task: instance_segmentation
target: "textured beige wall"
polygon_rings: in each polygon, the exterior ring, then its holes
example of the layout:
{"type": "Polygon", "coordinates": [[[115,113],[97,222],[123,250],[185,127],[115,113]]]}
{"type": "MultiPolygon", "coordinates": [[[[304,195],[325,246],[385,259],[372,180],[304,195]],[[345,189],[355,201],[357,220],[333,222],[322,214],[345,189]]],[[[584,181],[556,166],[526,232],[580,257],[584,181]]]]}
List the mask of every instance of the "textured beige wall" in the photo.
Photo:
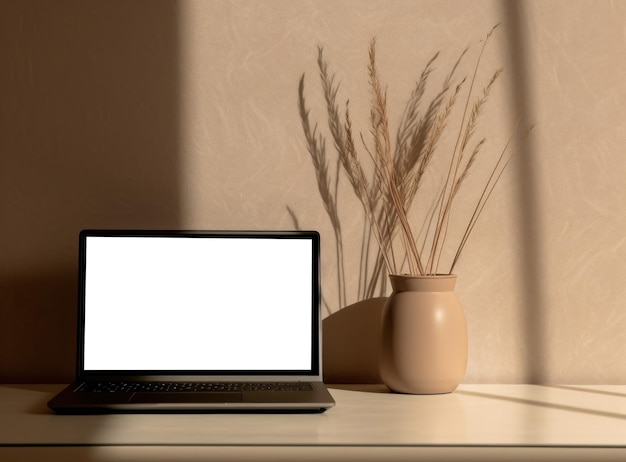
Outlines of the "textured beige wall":
{"type": "MultiPolygon", "coordinates": [[[[294,226],[286,207],[293,209],[301,227],[321,230],[323,241],[323,290],[330,312],[339,308],[333,231],[321,202],[297,111],[297,83],[303,72],[312,116],[325,131],[324,107],[317,76],[317,45],[321,45],[341,84],[340,101],[350,98],[356,130],[368,135],[367,44],[376,35],[379,67],[388,88],[390,124],[396,128],[404,103],[427,60],[437,51],[443,52],[432,81],[437,83],[464,47],[471,46],[460,72],[469,73],[483,36],[495,23],[501,23],[486,52],[480,77],[483,82],[497,66],[505,69],[481,119],[480,131],[493,153],[504,143],[519,115],[537,124],[530,140],[503,177],[457,267],[459,297],[467,312],[471,355],[465,382],[626,383],[626,320],[626,217],[623,212],[626,193],[626,86],[624,77],[626,2],[562,1],[260,1],[104,2],[3,2],[0,13],[1,87],[0,119],[2,239],[0,243],[0,380],[62,380],[72,375],[76,232],[82,227],[287,228],[294,226]]],[[[339,207],[345,245],[347,301],[355,302],[363,216],[359,204],[343,180],[339,207]]],[[[479,189],[478,176],[468,182],[467,197],[479,189]]],[[[463,196],[457,210],[468,210],[472,201],[463,196]]]]}

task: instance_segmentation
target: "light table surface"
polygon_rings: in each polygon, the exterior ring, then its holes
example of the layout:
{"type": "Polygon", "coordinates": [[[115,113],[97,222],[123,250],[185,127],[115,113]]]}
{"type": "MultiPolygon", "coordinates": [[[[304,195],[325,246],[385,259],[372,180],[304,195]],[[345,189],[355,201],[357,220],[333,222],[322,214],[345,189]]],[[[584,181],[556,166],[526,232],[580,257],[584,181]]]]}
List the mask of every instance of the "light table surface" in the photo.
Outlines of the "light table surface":
{"type": "Polygon", "coordinates": [[[68,416],[54,415],[45,404],[64,385],[0,385],[0,460],[8,461],[56,459],[101,461],[230,460],[304,461],[313,460],[504,460],[626,460],[626,386],[461,385],[454,393],[446,395],[416,396],[389,393],[383,385],[329,385],[330,391],[338,404],[323,414],[125,414],[68,416]]]}

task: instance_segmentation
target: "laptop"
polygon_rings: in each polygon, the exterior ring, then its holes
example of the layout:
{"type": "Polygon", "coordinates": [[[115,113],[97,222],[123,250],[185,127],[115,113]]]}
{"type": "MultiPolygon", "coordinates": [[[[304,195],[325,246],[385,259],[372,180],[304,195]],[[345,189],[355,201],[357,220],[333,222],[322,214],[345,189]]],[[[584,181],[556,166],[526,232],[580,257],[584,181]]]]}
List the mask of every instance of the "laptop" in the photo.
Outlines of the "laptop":
{"type": "Polygon", "coordinates": [[[49,408],[58,413],[250,411],[283,411],[322,412],[334,405],[334,400],[322,382],[319,261],[320,239],[316,231],[176,231],[82,230],[79,236],[79,275],[77,369],[76,380],[48,402],[49,408]]]}

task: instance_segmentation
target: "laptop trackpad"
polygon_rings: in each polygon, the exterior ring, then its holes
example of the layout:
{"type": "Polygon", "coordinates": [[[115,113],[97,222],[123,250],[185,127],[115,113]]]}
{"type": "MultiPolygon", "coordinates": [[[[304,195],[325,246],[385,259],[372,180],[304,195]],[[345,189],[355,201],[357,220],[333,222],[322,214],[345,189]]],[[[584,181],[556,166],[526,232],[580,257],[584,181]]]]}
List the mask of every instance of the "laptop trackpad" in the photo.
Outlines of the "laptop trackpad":
{"type": "Polygon", "coordinates": [[[132,395],[129,401],[131,403],[215,403],[238,402],[242,401],[242,393],[238,392],[149,392],[137,392],[132,395]]]}

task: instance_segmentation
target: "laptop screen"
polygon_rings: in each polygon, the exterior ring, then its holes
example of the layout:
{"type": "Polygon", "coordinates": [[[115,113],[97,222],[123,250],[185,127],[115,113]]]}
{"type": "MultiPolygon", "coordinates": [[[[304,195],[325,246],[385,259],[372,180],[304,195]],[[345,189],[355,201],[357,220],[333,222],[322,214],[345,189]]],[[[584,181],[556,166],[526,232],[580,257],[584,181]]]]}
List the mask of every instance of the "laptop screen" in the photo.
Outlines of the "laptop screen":
{"type": "Polygon", "coordinates": [[[290,374],[317,373],[318,311],[319,298],[318,277],[319,236],[315,232],[241,233],[189,232],[85,232],[81,234],[81,259],[82,349],[79,354],[83,372],[139,372],[237,374],[290,374]]]}

